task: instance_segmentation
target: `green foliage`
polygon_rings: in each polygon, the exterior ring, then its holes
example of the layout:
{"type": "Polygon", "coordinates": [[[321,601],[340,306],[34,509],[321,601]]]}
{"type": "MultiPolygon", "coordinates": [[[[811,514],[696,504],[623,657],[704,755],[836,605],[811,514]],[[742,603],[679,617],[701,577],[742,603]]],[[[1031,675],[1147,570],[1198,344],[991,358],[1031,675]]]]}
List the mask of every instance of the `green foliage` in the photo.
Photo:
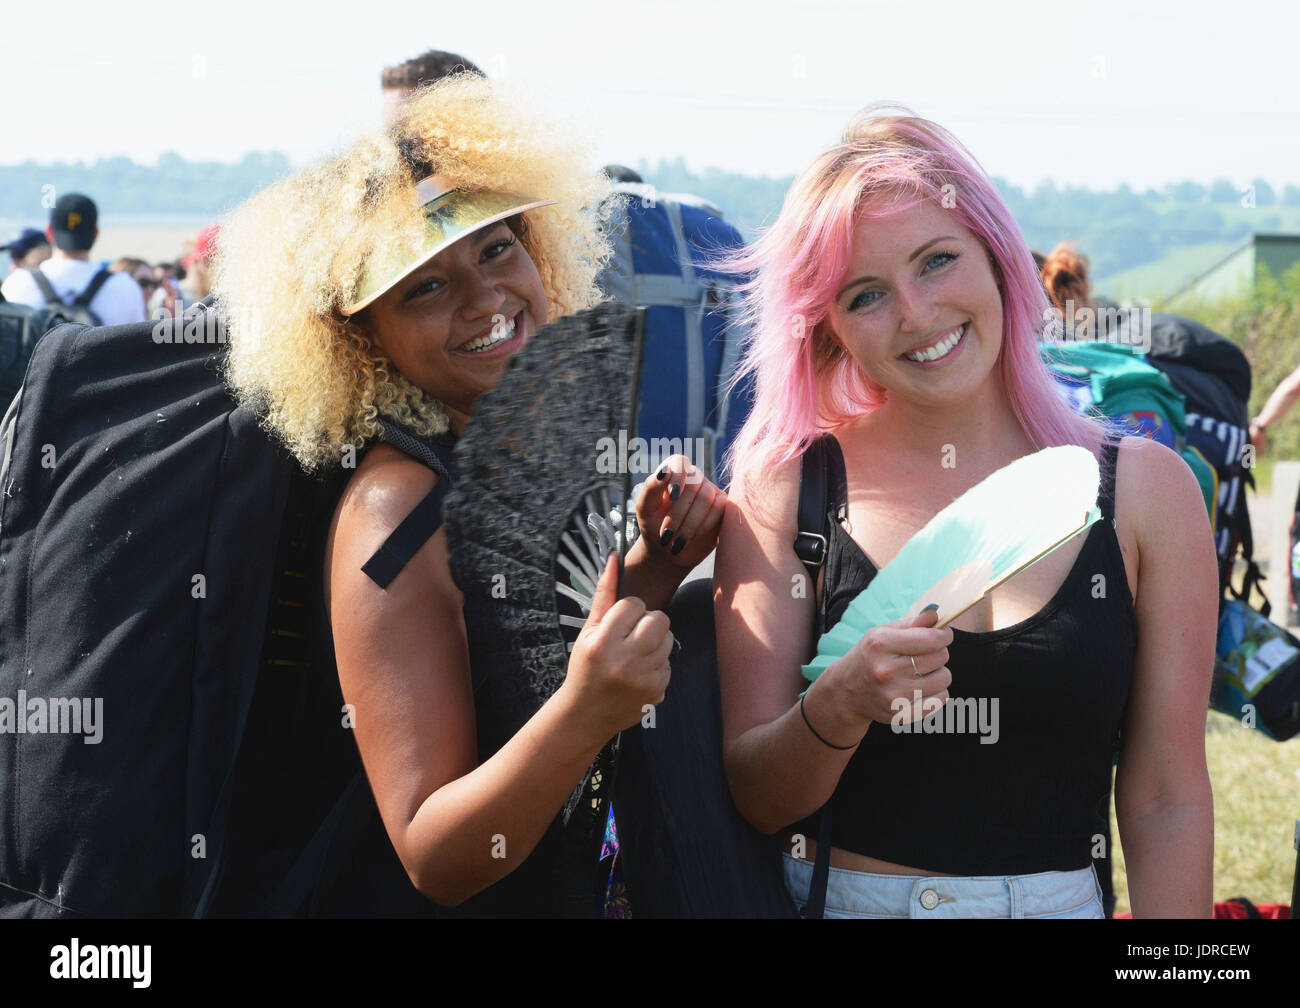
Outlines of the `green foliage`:
{"type": "MultiPolygon", "coordinates": [[[[1045,253],[1064,240],[1074,240],[1091,262],[1094,287],[1106,294],[1110,278],[1120,279],[1127,295],[1152,297],[1166,294],[1214,261],[1192,262],[1179,253],[1190,245],[1212,246],[1236,242],[1257,231],[1300,231],[1300,187],[1284,186],[1280,200],[1264,180],[1254,180],[1256,207],[1242,207],[1245,190],[1225,178],[1206,186],[1190,180],[1136,193],[1126,183],[1106,192],[1043,181],[1031,191],[994,179],[1030,246],[1045,253]],[[1132,289],[1136,278],[1169,280],[1147,289],[1132,289]]],[[[261,188],[291,171],[288,159],[280,152],[251,152],[236,163],[189,162],[173,153],[161,154],[156,165],[142,165],[124,157],[103,158],[93,163],[72,163],[0,165],[0,219],[37,224],[45,220],[49,211],[41,202],[50,192],[82,191],[96,200],[103,215],[172,214],[217,218],[261,188]]],[[[678,157],[637,167],[645,180],[661,191],[692,193],[712,201],[748,239],[775,219],[793,177],[773,179],[711,169],[696,174],[678,157]]]]}
{"type": "Polygon", "coordinates": [[[138,164],[126,157],[102,158],[94,162],[40,164],[30,161],[15,165],[0,165],[0,218],[39,223],[48,219],[48,207],[42,203],[49,192],[82,192],[96,201],[102,215],[145,214],[177,214],[219,217],[261,188],[289,173],[291,165],[281,152],[249,152],[237,163],[189,162],[171,152],[160,155],[156,166],[138,164]]]}
{"type": "MultiPolygon", "coordinates": [[[[1272,188],[1256,179],[1256,208],[1242,207],[1245,190],[1222,178],[1208,187],[1192,181],[1166,185],[1162,193],[1151,189],[1139,194],[1125,184],[1106,192],[1043,181],[1030,192],[1001,180],[994,180],[1031,247],[1046,253],[1063,240],[1074,241],[1091,262],[1094,283],[1104,291],[1108,277],[1152,265],[1152,277],[1164,277],[1168,270],[1158,264],[1188,245],[1230,246],[1256,231],[1300,230],[1300,215],[1291,207],[1300,205],[1300,193],[1276,202],[1272,188]]],[[[711,200],[742,233],[751,238],[775,218],[792,178],[757,178],[710,169],[701,175],[690,171],[680,156],[652,167],[644,161],[637,167],[646,182],[665,192],[688,192],[711,200]]],[[[1210,261],[1178,262],[1172,278],[1149,289],[1131,291],[1136,297],[1165,295],[1214,261],[1210,261]]]]}
{"type": "MultiPolygon", "coordinates": [[[[1241,346],[1252,366],[1253,376],[1249,415],[1256,416],[1281,380],[1300,366],[1300,262],[1277,278],[1265,268],[1260,267],[1254,288],[1237,296],[1213,302],[1180,303],[1178,313],[1192,317],[1228,337],[1241,346]]],[[[1300,409],[1294,409],[1288,416],[1269,430],[1268,457],[1272,459],[1300,459],[1300,409]]]]}

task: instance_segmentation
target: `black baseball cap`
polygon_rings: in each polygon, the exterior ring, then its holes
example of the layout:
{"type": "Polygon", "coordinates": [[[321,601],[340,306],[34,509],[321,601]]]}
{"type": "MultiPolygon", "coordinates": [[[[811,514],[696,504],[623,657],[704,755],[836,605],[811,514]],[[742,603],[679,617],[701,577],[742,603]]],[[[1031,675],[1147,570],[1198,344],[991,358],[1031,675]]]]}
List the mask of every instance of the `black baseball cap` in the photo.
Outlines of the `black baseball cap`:
{"type": "Polygon", "coordinates": [[[79,193],[67,193],[59,198],[51,212],[50,223],[56,247],[65,251],[89,251],[93,246],[97,230],[97,206],[91,199],[79,193]]]}
{"type": "Polygon", "coordinates": [[[34,228],[25,228],[11,239],[5,247],[14,260],[21,259],[34,249],[42,245],[48,245],[49,242],[44,232],[34,228]]]}

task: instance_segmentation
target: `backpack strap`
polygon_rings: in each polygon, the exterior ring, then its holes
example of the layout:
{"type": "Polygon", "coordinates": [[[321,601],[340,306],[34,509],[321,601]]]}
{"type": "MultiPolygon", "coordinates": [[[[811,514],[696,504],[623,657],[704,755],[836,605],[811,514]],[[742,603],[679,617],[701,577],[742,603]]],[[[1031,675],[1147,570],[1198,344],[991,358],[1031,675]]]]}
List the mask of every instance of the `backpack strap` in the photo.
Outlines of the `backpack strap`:
{"type": "Polygon", "coordinates": [[[45,300],[47,306],[57,304],[62,305],[63,303],[54,289],[48,278],[41,269],[39,267],[28,270],[45,300]]]}
{"type": "Polygon", "coordinates": [[[408,515],[361,569],[381,588],[386,588],[421,547],[435,534],[442,524],[442,503],[449,487],[449,482],[440,477],[434,487],[408,515]]]}
{"type": "Polygon", "coordinates": [[[386,588],[422,546],[438,531],[442,523],[442,503],[452,484],[449,468],[432,446],[381,416],[381,439],[429,467],[438,477],[434,487],[406,517],[361,569],[381,588],[386,588]]]}
{"type": "Polygon", "coordinates": [[[1102,459],[1099,468],[1099,489],[1098,508],[1103,518],[1108,521],[1113,521],[1115,517],[1115,494],[1119,444],[1118,440],[1107,438],[1102,445],[1102,459]]]}
{"type": "Polygon", "coordinates": [[[75,299],[71,304],[85,309],[89,312],[89,307],[94,298],[112,275],[108,269],[101,268],[92,278],[87,286],[75,299]]]}
{"type": "MultiPolygon", "coordinates": [[[[827,554],[832,516],[841,521],[847,516],[847,477],[841,449],[833,434],[826,433],[815,440],[804,454],[802,464],[795,552],[804,563],[815,592],[818,572],[824,565],[827,554]]],[[[829,799],[820,811],[817,849],[809,895],[802,913],[807,920],[824,918],[825,901],[829,878],[829,863],[832,844],[832,807],[829,799]]],[[[815,622],[818,635],[825,632],[827,619],[825,590],[818,593],[815,622]]]]}
{"type": "MultiPolygon", "coordinates": [[[[812,442],[802,457],[800,491],[798,509],[798,532],[794,544],[795,553],[804,564],[815,592],[818,573],[824,564],[828,548],[833,503],[836,521],[847,517],[847,479],[842,452],[834,435],[824,434],[812,442]]],[[[824,631],[824,610],[820,615],[819,632],[824,631]]]]}

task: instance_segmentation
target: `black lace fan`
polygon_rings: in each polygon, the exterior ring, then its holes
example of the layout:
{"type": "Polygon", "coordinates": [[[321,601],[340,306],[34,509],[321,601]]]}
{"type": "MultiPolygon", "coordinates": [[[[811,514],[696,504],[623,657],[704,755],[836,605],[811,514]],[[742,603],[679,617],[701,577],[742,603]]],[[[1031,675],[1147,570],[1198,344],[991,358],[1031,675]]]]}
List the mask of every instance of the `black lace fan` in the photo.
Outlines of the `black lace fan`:
{"type": "MultiPolygon", "coordinates": [[[[605,561],[611,523],[624,530],[631,485],[626,460],[617,458],[620,430],[634,437],[640,355],[640,315],[618,302],[609,302],[543,327],[513,360],[498,386],[481,397],[455,452],[457,478],[446,502],[446,523],[452,576],[462,592],[483,759],[501,747],[563,683],[569,654],[605,561]]],[[[597,789],[613,758],[612,746],[600,757],[565,809],[566,823],[584,796],[597,789]]],[[[584,804],[593,820],[603,805],[598,800],[584,804]]],[[[618,534],[620,554],[626,556],[627,536],[618,534]]],[[[583,833],[603,825],[591,821],[583,833]]]]}

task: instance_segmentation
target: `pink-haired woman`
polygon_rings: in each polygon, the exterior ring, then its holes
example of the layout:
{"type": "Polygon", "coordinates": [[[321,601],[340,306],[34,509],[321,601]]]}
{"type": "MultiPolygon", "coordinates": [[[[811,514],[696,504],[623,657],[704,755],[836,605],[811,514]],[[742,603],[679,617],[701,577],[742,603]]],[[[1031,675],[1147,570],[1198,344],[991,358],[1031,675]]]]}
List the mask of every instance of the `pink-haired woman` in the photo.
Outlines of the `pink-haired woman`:
{"type": "Polygon", "coordinates": [[[786,832],[786,885],[800,910],[832,916],[1103,916],[1093,859],[1105,853],[1112,766],[1117,753],[1116,804],[1133,910],[1137,916],[1206,916],[1211,906],[1213,808],[1203,741],[1216,625],[1216,562],[1207,516],[1194,477],[1177,456],[1154,442],[1111,434],[1100,422],[1073,414],[1040,359],[1036,343],[1047,305],[1030,252],[1008,209],[972,156],[945,129],[917,117],[861,114],[837,146],[823,154],[797,179],[776,222],[740,265],[757,271],[748,300],[753,326],[744,367],[756,380],[756,403],[734,451],[733,483],[716,565],[715,597],[727,771],[737,808],[763,833],[786,832]],[[1100,521],[940,630],[933,612],[874,629],[802,694],[800,667],[815,647],[819,606],[827,629],[905,542],[957,496],[1018,457],[1062,443],[1086,446],[1101,463],[1100,521]],[[845,500],[828,500],[829,541],[814,591],[802,591],[805,567],[795,551],[802,453],[826,432],[843,455],[845,500]],[[973,701],[995,721],[985,731],[897,731],[894,700],[908,701],[910,719],[951,698],[973,701]]]}

